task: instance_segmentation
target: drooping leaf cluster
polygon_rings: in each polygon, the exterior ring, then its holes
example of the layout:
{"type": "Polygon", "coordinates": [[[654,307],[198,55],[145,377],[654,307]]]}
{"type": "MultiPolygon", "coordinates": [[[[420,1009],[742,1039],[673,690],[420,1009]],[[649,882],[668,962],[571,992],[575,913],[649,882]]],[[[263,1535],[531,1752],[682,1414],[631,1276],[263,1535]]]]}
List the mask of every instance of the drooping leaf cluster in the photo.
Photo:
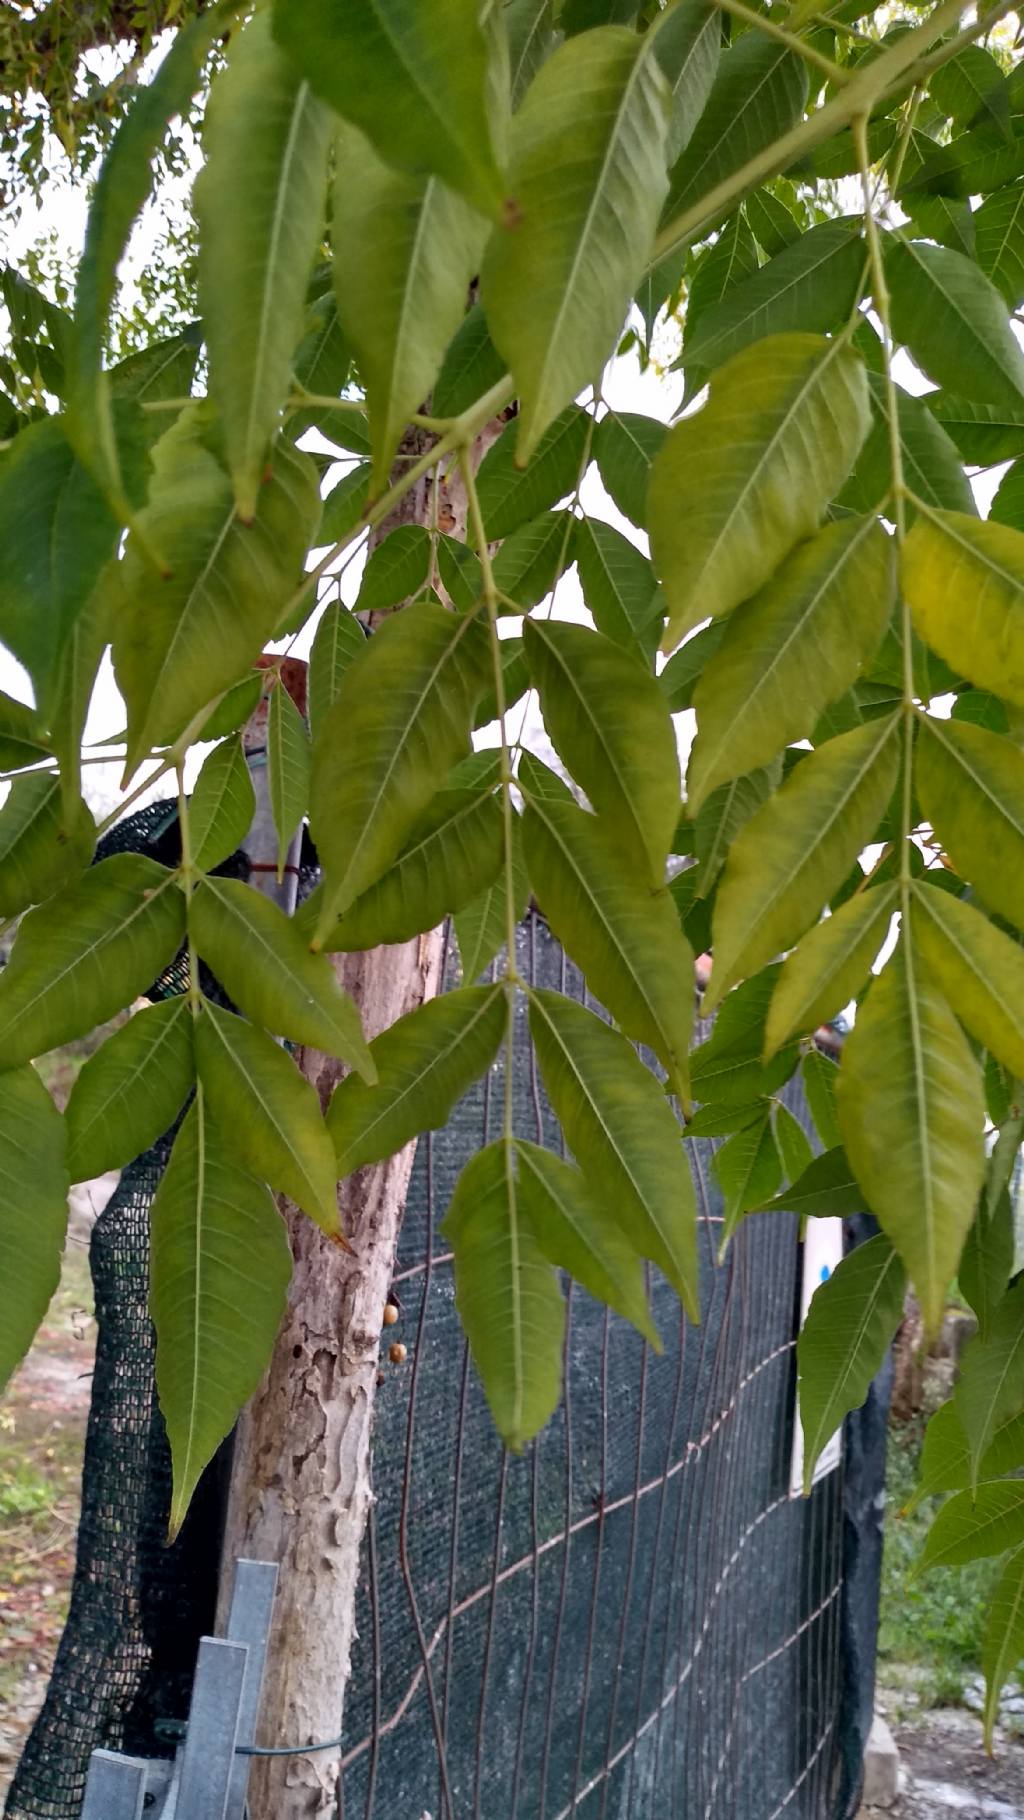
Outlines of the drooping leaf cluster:
{"type": "Polygon", "coordinates": [[[0,636],[31,676],[36,705],[0,701],[0,758],[13,783],[0,815],[0,910],[22,920],[0,987],[0,1143],[24,1199],[1,1241],[21,1288],[3,1304],[3,1371],[24,1352],[57,1274],[66,1183],[127,1160],[186,1111],[154,1210],[152,1303],[179,1521],[199,1472],[263,1370],[287,1288],[288,1254],[271,1188],[343,1242],[336,1184],[439,1125],[505,1046],[502,1132],[463,1172],[447,1216],[459,1308],[499,1431],[517,1448],[542,1426],[559,1398],[565,1270],[655,1342],[642,1263],[659,1266],[696,1319],[700,1292],[687,1137],[716,1137],[726,1245],[744,1217],[770,1207],[814,1217],[870,1209],[881,1229],[816,1296],[799,1348],[808,1467],[862,1395],[898,1321],[908,1275],[934,1328],[956,1272],[982,1323],[954,1403],[928,1439],[927,1485],[954,1490],[929,1552],[1015,1546],[987,1645],[993,1688],[1023,1648],[1024,1528],[1002,1475],[1020,1466],[1024,1344],[1006,1191],[1019,1147],[1024,1048],[1024,361],[1010,317],[1024,299],[1024,87],[1010,59],[948,5],[879,37],[869,15],[671,4],[466,0],[279,0],[276,6],[206,8],[179,36],[118,132],[96,188],[73,314],[54,320],[31,291],[18,293],[61,414],[9,412],[0,471],[0,636]],[[209,101],[195,203],[200,235],[197,329],[109,368],[102,361],[117,269],[168,127],[198,88],[214,33],[231,33],[209,101]],[[108,647],[127,710],[126,786],[150,759],[180,781],[180,865],[123,856],[89,866],[96,832],[81,796],[81,736],[93,679],[108,647]],[[464,982],[367,1043],[327,956],[415,939],[452,916],[464,982]],[[238,733],[267,685],[269,797],[281,855],[307,815],[324,876],[296,919],[216,869],[247,835],[255,798],[238,733]],[[604,405],[601,374],[623,337],[646,350],[665,305],[682,326],[680,408],[672,425],[604,405]],[[188,994],[136,1014],[86,1065],[62,1121],[31,1071],[32,1059],[114,1014],[186,943],[188,994]],[[613,1022],[518,977],[514,930],[531,893],[613,1022]],[[523,995],[542,1080],[572,1160],[541,1152],[514,1128],[515,1013],[523,995]],[[353,613],[332,596],[330,577],[418,486],[434,508],[376,538],[353,613]],[[314,619],[307,725],[263,651],[314,619]],[[277,1038],[331,1052],[348,1068],[326,1112],[277,1038]],[[531,692],[561,774],[526,750],[513,708],[531,692]],[[696,954],[710,953],[711,1035],[691,1053],[696,954]],[[799,1069],[822,1144],[818,1155],[778,1096],[799,1069]],[[855,998],[858,1016],[837,1068],[814,1034],[855,998]],[[987,519],[975,507],[972,471],[1010,462],[987,519]],[[552,590],[575,567],[587,618],[567,619],[552,590]],[[189,801],[180,774],[197,739],[216,739],[189,801]],[[466,498],[466,537],[436,507],[443,483],[466,498]],[[614,508],[584,511],[580,489],[595,469],[614,508]],[[920,396],[900,384],[899,351],[935,389],[920,396]],[[203,996],[203,961],[236,1009],[203,996]],[[678,737],[696,723],[682,792],[678,737]]]}

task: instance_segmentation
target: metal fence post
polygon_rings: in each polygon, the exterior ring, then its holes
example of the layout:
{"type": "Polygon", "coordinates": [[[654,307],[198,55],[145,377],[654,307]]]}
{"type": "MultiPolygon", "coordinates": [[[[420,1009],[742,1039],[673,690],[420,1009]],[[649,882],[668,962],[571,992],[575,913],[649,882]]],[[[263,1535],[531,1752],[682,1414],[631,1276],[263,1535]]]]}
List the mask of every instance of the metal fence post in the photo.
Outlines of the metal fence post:
{"type": "Polygon", "coordinates": [[[147,1783],[148,1765],[144,1760],[127,1757],[98,1748],[91,1756],[81,1816],[81,1820],[141,1820],[147,1783]]]}
{"type": "Polygon", "coordinates": [[[176,1810],[183,1820],[225,1820],[245,1681],[248,1651],[245,1644],[205,1636],[200,1642],[186,1737],[180,1755],[181,1771],[176,1810]]]}
{"type": "MultiPolygon", "coordinates": [[[[278,1573],[277,1564],[242,1559],[237,1561],[227,1628],[227,1640],[245,1645],[248,1651],[236,1741],[238,1745],[251,1745],[255,1738],[265,1659],[278,1573]]],[[[249,1755],[236,1755],[230,1778],[224,1820],[243,1820],[246,1792],[252,1760],[249,1755]]]]}

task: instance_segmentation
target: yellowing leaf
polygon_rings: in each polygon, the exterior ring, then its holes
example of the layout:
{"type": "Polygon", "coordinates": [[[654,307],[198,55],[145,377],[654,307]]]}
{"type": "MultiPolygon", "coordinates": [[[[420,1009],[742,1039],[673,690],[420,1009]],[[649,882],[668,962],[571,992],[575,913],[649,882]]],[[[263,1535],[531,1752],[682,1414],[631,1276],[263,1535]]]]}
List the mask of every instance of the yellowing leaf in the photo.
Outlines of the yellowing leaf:
{"type": "Polygon", "coordinates": [[[664,587],[670,613],[663,648],[671,651],[703,618],[725,614],[763,585],[796,542],[817,530],[827,505],[848,475],[870,426],[870,402],[865,369],[856,352],[812,334],[770,336],[732,358],[713,375],[708,403],[672,429],[653,464],[649,508],[652,555],[664,587]]]}
{"type": "Polygon", "coordinates": [[[727,621],[724,637],[702,672],[692,696],[699,725],[687,772],[687,794],[691,815],[716,786],[769,761],[783,746],[810,734],[824,708],[844,694],[877,646],[888,623],[895,598],[894,545],[875,517],[830,524],[795,550],[754,598],[741,604],[727,621]]]}
{"type": "Polygon", "coordinates": [[[838,1115],[846,1150],[871,1209],[905,1264],[919,1298],[929,1332],[937,1330],[984,1176],[984,1107],[979,1068],[956,1019],[940,992],[924,973],[917,950],[905,931],[900,947],[876,981],[845,1044],[837,1085],[838,1115]]]}
{"type": "Polygon", "coordinates": [[[895,787],[898,759],[897,718],[872,721],[819,747],[795,769],[785,784],[746,822],[733,843],[718,890],[713,922],[713,975],[704,1003],[710,1011],[738,979],[750,974],[799,940],[843,881],[860,852],[874,834],[895,787]]]}
{"type": "Polygon", "coordinates": [[[960,875],[970,881],[988,906],[1016,923],[1024,916],[1024,754],[1010,739],[958,719],[927,719],[920,721],[915,766],[915,779],[922,807],[960,875]]]}
{"type": "Polygon", "coordinates": [[[901,565],[901,587],[919,633],[926,643],[952,666],[956,673],[1020,706],[1024,704],[1024,534],[992,520],[980,520],[963,512],[933,512],[920,515],[907,538],[901,565]]]}
{"type": "Polygon", "coordinates": [[[914,936],[924,961],[965,1026],[1018,1077],[1024,1077],[1024,954],[1018,944],[990,923],[979,910],[947,893],[922,883],[915,886],[911,903],[911,918],[914,936]]]}

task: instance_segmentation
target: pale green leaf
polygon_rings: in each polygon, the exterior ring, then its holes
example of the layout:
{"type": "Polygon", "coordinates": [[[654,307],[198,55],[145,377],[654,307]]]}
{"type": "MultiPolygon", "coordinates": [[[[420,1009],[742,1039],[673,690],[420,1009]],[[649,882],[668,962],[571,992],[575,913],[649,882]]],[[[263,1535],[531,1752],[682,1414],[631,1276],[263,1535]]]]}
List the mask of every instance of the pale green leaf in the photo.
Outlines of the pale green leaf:
{"type": "Polygon", "coordinates": [[[936,890],[923,883],[915,884],[911,901],[911,923],[922,958],[966,1028],[1016,1076],[1024,1076],[1024,953],[1016,942],[994,926],[979,910],[943,890],[936,890]]]}
{"type": "Polygon", "coordinates": [[[692,1320],[699,1319],[698,1282],[694,1191],[677,1121],[659,1085],[623,1037],[582,1006],[549,990],[530,992],[530,1027],[546,1092],[592,1193],[605,1203],[634,1249],[657,1264],[677,1290],[692,1320]]]}
{"type": "Polygon", "coordinates": [[[520,1204],[537,1243],[550,1262],[567,1271],[583,1288],[627,1319],[660,1351],[658,1336],[649,1310],[639,1254],[628,1244],[621,1227],[604,1204],[591,1193],[582,1172],[541,1146],[518,1138],[515,1143],[520,1204]]]}
{"type": "Polygon", "coordinates": [[[473,617],[455,615],[439,606],[420,603],[387,619],[348,667],[314,748],[310,798],[311,825],[324,872],[325,892],[319,934],[325,938],[335,918],[394,863],[434,793],[468,749],[475,707],[491,678],[491,653],[486,631],[473,617]]]}
{"type": "Polygon", "coordinates": [[[525,467],[516,464],[516,422],[509,423],[486,454],[477,473],[477,491],[487,539],[500,540],[574,491],[581,477],[591,426],[589,414],[576,406],[570,406],[549,426],[525,467]]]}
{"type": "Polygon", "coordinates": [[[287,1054],[265,1031],[206,1000],[194,1029],[197,1071],[222,1148],[238,1163],[285,1194],[332,1236],[340,1232],[336,1195],[336,1171],[332,1145],[321,1116],[318,1095],[287,1054]]]}
{"type": "MultiPolygon", "coordinates": [[[[954,1400],[940,1406],[927,1425],[921,1457],[919,1478],[910,1506],[916,1506],[925,1497],[940,1491],[967,1489],[972,1483],[971,1452],[954,1400]]],[[[978,1477],[983,1481],[1017,1473],[1024,1455],[1024,1414],[1015,1413],[998,1424],[980,1461],[978,1477]]]]}
{"type": "Polygon", "coordinates": [[[531,678],[539,693],[545,725],[558,754],[649,883],[656,887],[664,883],[665,863],[679,815],[680,786],[674,729],[665,697],[643,662],[591,629],[563,622],[528,620],[523,631],[531,678]]]}
{"type": "Polygon", "coordinates": [[[241,740],[234,738],[215,746],[205,759],[188,805],[189,831],[192,861],[199,870],[206,871],[220,864],[239,849],[250,826],[255,808],[255,793],[241,740]]]}
{"type": "Polygon", "coordinates": [[[523,823],[524,848],[531,884],[553,932],[583,972],[592,993],[606,1007],[626,1035],[651,1047],[666,1069],[673,1093],[687,1097],[687,1060],[693,1025],[694,991],[693,957],[667,889],[656,893],[622,853],[616,834],[571,802],[561,802],[532,792],[525,757],[519,774],[528,800],[523,823]]]}
{"type": "MultiPolygon", "coordinates": [[[[986,1331],[972,1340],[964,1352],[954,1394],[956,1412],[967,1440],[970,1462],[970,1484],[978,1483],[982,1460],[986,1462],[1003,1425],[1024,1411],[1024,1279],[1018,1279],[1005,1293],[994,1310],[986,1331]]],[[[999,1469],[1009,1470],[1010,1462],[999,1469]]]]}
{"type": "Polygon", "coordinates": [[[853,999],[869,975],[873,963],[884,944],[898,901],[898,885],[892,883],[857,893],[836,912],[815,926],[784,962],[766,1024],[766,1053],[770,1055],[793,1036],[811,1034],[853,999]]]}
{"type": "Polygon", "coordinates": [[[353,659],[361,652],[367,636],[361,624],[341,601],[336,601],[327,607],[318,625],[310,654],[308,678],[308,714],[313,739],[317,738],[337,697],[343,677],[353,659]]]}
{"type": "MultiPolygon", "coordinates": [[[[987,1332],[995,1311],[1002,1299],[1013,1271],[1016,1247],[1014,1204],[1005,1185],[993,1195],[990,1177],[981,1196],[975,1220],[968,1234],[958,1271],[958,1286],[977,1317],[980,1331],[987,1332]]],[[[1014,1163],[1019,1152],[1019,1127],[1014,1142],[1014,1163]]]]}
{"type": "Polygon", "coordinates": [[[800,1071],[804,1090],[818,1136],[827,1149],[839,1146],[841,1139],[835,1105],[835,1088],[838,1075],[837,1063],[814,1047],[803,1058],[800,1071]]]}
{"type": "Polygon", "coordinates": [[[737,172],[794,124],[804,111],[808,92],[807,67],[795,53],[755,30],[744,33],[722,56],[707,103],[685,150],[671,169],[669,194],[662,213],[665,222],[699,204],[702,197],[737,172]]]}
{"type": "Polygon", "coordinates": [[[163,1001],[136,1014],[87,1059],[74,1082],[66,1110],[69,1173],[72,1181],[87,1181],[126,1164],[145,1153],[174,1122],[194,1081],[191,1007],[183,996],[163,1001]]]}
{"type": "Polygon", "coordinates": [[[326,950],[347,951],[406,941],[442,922],[446,915],[459,913],[495,883],[504,861],[504,826],[500,798],[494,793],[499,769],[496,754],[482,751],[458,766],[445,786],[434,796],[393,866],[334,923],[323,943],[326,950]]]}
{"type": "Polygon", "coordinates": [[[826,706],[844,694],[879,643],[892,612],[895,596],[894,544],[875,518],[852,519],[829,525],[795,550],[754,598],[741,604],[729,618],[721,645],[706,665],[692,695],[699,725],[687,772],[687,792],[692,814],[715,786],[766,763],[781,747],[809,734],[826,706]]]}
{"type": "Polygon", "coordinates": [[[493,136],[496,125],[491,106],[488,35],[483,26],[490,8],[472,0],[409,0],[399,8],[387,0],[366,0],[355,8],[339,8],[330,0],[276,0],[273,26],[279,39],[316,91],[345,119],[352,121],[370,137],[381,157],[396,165],[433,173],[464,193],[484,213],[494,214],[503,196],[493,136]]]}
{"type": "Polygon", "coordinates": [[[157,1337],[156,1384],[171,1451],[174,1479],[169,1522],[172,1537],[180,1528],[199,1477],[264,1375],[284,1311],[291,1270],[291,1252],[284,1223],[266,1187],[246,1172],[226,1150],[200,1089],[179,1133],[153,1203],[150,1302],[157,1337]]]}
{"type": "Polygon", "coordinates": [[[981,1663],[986,1682],[986,1696],[983,1715],[985,1749],[991,1756],[993,1749],[993,1731],[999,1716],[1000,1694],[1024,1654],[1024,1550],[1018,1549],[1007,1562],[991,1596],[981,1652],[981,1663]]]}
{"type": "Polygon", "coordinates": [[[956,1566],[1002,1553],[1024,1542],[1024,1483],[1017,1481],[998,1481],[980,1484],[976,1488],[954,1494],[938,1512],[927,1535],[920,1562],[921,1569],[939,1566],[956,1566]]]}
{"type": "Polygon", "coordinates": [[[740,830],[778,785],[781,777],[781,763],[773,763],[723,785],[712,793],[702,806],[693,823],[694,848],[700,869],[697,897],[708,898],[724,865],[730,845],[740,830]]]}
{"type": "Polygon", "coordinates": [[[0,691],[0,770],[9,773],[37,763],[48,755],[42,724],[34,709],[0,691]]]}
{"type": "Polygon", "coordinates": [[[422,409],[441,366],[443,354],[465,313],[469,283],[478,269],[487,226],[469,203],[436,175],[412,174],[390,168],[362,133],[344,126],[337,136],[332,233],[340,255],[333,264],[339,322],[357,357],[369,407],[374,483],[377,492],[385,488],[392,459],[412,413],[422,409]]]}
{"type": "Polygon", "coordinates": [[[267,896],[240,881],[210,877],[193,890],[189,906],[189,928],[194,944],[231,999],[248,1017],[296,1043],[318,1048],[340,1058],[372,1082],[375,1073],[355,1005],[342,989],[327,958],[310,952],[297,925],[267,896]]]}
{"type": "Polygon", "coordinates": [[[291,384],[293,359],[305,325],[307,280],[323,230],[332,117],[273,39],[270,11],[258,11],[230,43],[226,63],[211,86],[204,122],[204,162],[193,193],[199,232],[198,284],[210,370],[210,391],[220,408],[228,463],[240,515],[246,522],[254,517],[268,452],[291,384]]]}
{"type": "Polygon", "coordinates": [[[516,1148],[500,1139],[473,1156],[460,1174],[442,1230],[453,1252],[456,1304],[498,1433],[507,1447],[518,1452],[545,1425],[557,1405],[561,1389],[565,1304],[558,1278],[526,1212],[526,1201],[537,1198],[532,1176],[516,1171],[516,1148]]]}
{"type": "Polygon", "coordinates": [[[4,1067],[14,1067],[95,1028],[144,992],[176,954],[184,935],[185,905],[171,872],[142,855],[122,854],[107,858],[23,918],[7,965],[0,973],[0,1052],[4,1067]]]}
{"type": "Polygon", "coordinates": [[[971,217],[975,230],[977,263],[1000,292],[1009,308],[1014,309],[1024,300],[1024,183],[1017,183],[986,198],[971,217]]]}
{"type": "Polygon", "coordinates": [[[861,224],[842,219],[823,223],[801,235],[769,262],[729,290],[715,307],[702,312],[695,330],[688,329],[679,365],[708,372],[766,335],[792,331],[824,332],[842,325],[853,307],[866,260],[861,224]]]}
{"type": "Polygon", "coordinates": [[[482,268],[481,289],[492,337],[513,371],[520,397],[516,458],[527,463],[547,427],[584,386],[595,381],[612,350],[649,255],[665,190],[669,88],[649,44],[637,33],[611,26],[583,33],[564,44],[544,63],[512,121],[508,188],[513,203],[492,234],[482,268]]]}
{"type": "Polygon", "coordinates": [[[619,531],[597,519],[588,517],[576,521],[573,549],[584,599],[599,631],[630,652],[640,654],[650,665],[660,639],[662,610],[655,576],[647,557],[619,531]]]}
{"type": "Polygon", "coordinates": [[[815,1465],[823,1449],[848,1413],[861,1406],[882,1364],[902,1315],[906,1277],[902,1264],[886,1235],[878,1234],[848,1254],[813,1295],[797,1349],[800,1414],[804,1435],[804,1492],[810,1493],[815,1465]]]}
{"type": "Polygon", "coordinates": [[[468,987],[436,997],[393,1023],[369,1046],[379,1077],[373,1088],[351,1075],[336,1088],[326,1118],[336,1148],[338,1172],[343,1177],[366,1164],[380,1161],[404,1147],[423,1131],[443,1127],[457,1101],[492,1062],[508,1025],[508,1006],[504,985],[500,983],[491,986],[468,987]]]}
{"type": "Polygon", "coordinates": [[[668,433],[665,425],[659,420],[645,415],[609,411],[598,423],[594,436],[593,452],[602,481],[612,500],[625,517],[642,530],[647,527],[647,500],[651,466],[668,433]]]}
{"type": "Polygon", "coordinates": [[[1008,395],[1024,396],[1024,356],[1012,332],[1004,299],[975,263],[954,250],[924,242],[892,238],[886,253],[886,276],[890,292],[893,333],[897,340],[906,344],[923,371],[940,386],[950,386],[969,398],[999,406],[1008,395]]]}
{"type": "Polygon", "coordinates": [[[931,823],[960,876],[970,881],[987,906],[1017,924],[1024,915],[1024,754],[1010,739],[961,720],[928,719],[920,721],[915,766],[915,780],[924,814],[931,823]]]}
{"type": "Polygon", "coordinates": [[[837,1086],[838,1114],[846,1150],[872,1211],[903,1260],[920,1301],[928,1332],[937,1331],[984,1175],[984,1109],[980,1073],[968,1043],[946,1001],[927,976],[906,930],[899,949],[874,983],[845,1046],[837,1086]]]}
{"type": "Polygon", "coordinates": [[[0,917],[9,917],[50,896],[89,863],[94,849],[96,831],[92,816],[81,798],[72,803],[69,814],[58,777],[51,773],[38,773],[14,779],[0,813],[0,917]]]}
{"type": "Polygon", "coordinates": [[[866,724],[819,747],[795,769],[783,786],[744,825],[732,845],[718,891],[713,922],[714,971],[705,1001],[707,1011],[717,1005],[730,986],[797,942],[832,897],[878,826],[895,786],[898,763],[897,718],[889,717],[866,724]]]}
{"type": "Polygon", "coordinates": [[[0,1179],[5,1207],[0,1225],[0,1270],[5,1289],[0,1304],[0,1391],[28,1350],[59,1281],[67,1221],[68,1174],[65,1164],[65,1124],[33,1068],[12,1066],[4,1050],[5,1071],[0,1074],[0,1179]]]}
{"type": "Polygon", "coordinates": [[[849,348],[814,335],[772,336],[737,355],[713,376],[707,405],[675,425],[657,457],[652,470],[650,504],[652,556],[666,591],[670,618],[663,648],[672,649],[701,619],[723,615],[762,586],[794,544],[817,529],[827,505],[848,474],[868,430],[871,418],[866,373],[860,358],[849,348]]]}
{"type": "Polygon", "coordinates": [[[149,502],[138,520],[148,540],[162,551],[171,573],[156,580],[150,564],[131,536],[120,569],[120,596],[113,638],[115,671],[129,710],[129,769],[154,745],[175,739],[199,710],[234,682],[260,656],[300,578],[304,558],[320,509],[316,469],[309,457],[281,442],[277,445],[269,478],[261,485],[256,517],[247,525],[236,512],[228,476],[207,444],[208,422],[203,405],[187,409],[154,449],[154,473],[149,502]]]}
{"type": "Polygon", "coordinates": [[[796,1183],[814,1160],[814,1154],[809,1137],[802,1124],[781,1100],[776,1100],[772,1109],[773,1128],[785,1178],[788,1183],[796,1183]]]}
{"type": "Polygon", "coordinates": [[[220,739],[237,731],[247,723],[259,704],[263,695],[266,672],[259,669],[227,690],[216,707],[203,724],[202,733],[204,739],[220,739]]]}
{"type": "Polygon", "coordinates": [[[901,567],[901,586],[921,638],[958,672],[1018,706],[1024,705],[1024,534],[1005,525],[953,512],[935,512],[919,518],[905,543],[901,567]]]}
{"type": "MultiPolygon", "coordinates": [[[[453,917],[454,927],[464,981],[468,984],[477,981],[506,943],[509,923],[508,900],[508,869],[503,865],[493,883],[453,917]]],[[[511,866],[512,892],[512,921],[516,927],[526,908],[529,895],[529,882],[522,846],[521,819],[518,814],[513,818],[511,866]]]]}
{"type": "Polygon", "coordinates": [[[312,755],[306,723],[280,677],[271,692],[268,712],[266,756],[271,813],[278,839],[278,877],[280,881],[291,841],[309,806],[312,755]]]}

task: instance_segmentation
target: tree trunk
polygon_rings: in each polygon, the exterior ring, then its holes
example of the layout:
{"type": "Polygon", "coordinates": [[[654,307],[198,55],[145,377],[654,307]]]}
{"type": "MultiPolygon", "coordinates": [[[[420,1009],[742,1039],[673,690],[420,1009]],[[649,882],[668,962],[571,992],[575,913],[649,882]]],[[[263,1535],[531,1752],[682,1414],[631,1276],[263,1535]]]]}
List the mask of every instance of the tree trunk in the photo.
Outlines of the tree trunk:
{"type": "MultiPolygon", "coordinates": [[[[370,1441],[382,1327],[415,1143],[381,1165],[362,1169],[339,1186],[339,1205],[352,1253],[331,1244],[304,1215],[282,1202],[293,1248],[294,1269],[287,1311],[265,1382],[242,1415],[237,1432],[223,1554],[221,1605],[228,1597],[236,1557],[278,1561],[280,1574],[257,1736],[260,1743],[280,1745],[330,1739],[339,1736],[350,1657],[362,1543],[370,1502],[370,1441]]],[[[333,957],[340,982],[358,1003],[369,1039],[435,994],[441,983],[443,932],[439,929],[403,945],[333,957]]],[[[248,1794],[251,1820],[324,1820],[335,1814],[341,1750],[255,1761],[248,1794]]],[[[465,529],[465,499],[457,469],[434,490],[429,478],[412,490],[378,532],[378,540],[399,523],[420,522],[462,536],[465,529]]],[[[299,1064],[326,1104],[343,1069],[335,1059],[306,1049],[299,1064]]],[[[501,418],[484,431],[473,453],[477,461],[504,425],[501,418]]],[[[422,432],[412,430],[402,447],[406,455],[425,446],[422,432]]]]}

